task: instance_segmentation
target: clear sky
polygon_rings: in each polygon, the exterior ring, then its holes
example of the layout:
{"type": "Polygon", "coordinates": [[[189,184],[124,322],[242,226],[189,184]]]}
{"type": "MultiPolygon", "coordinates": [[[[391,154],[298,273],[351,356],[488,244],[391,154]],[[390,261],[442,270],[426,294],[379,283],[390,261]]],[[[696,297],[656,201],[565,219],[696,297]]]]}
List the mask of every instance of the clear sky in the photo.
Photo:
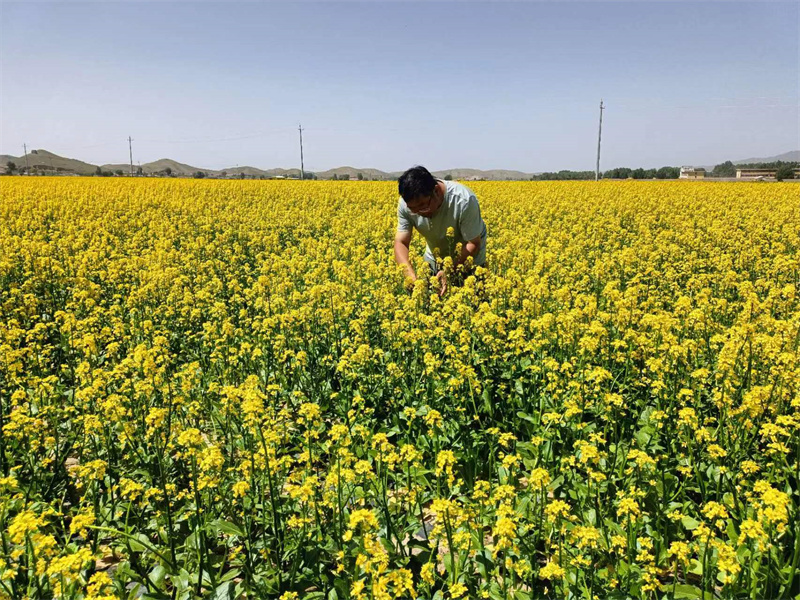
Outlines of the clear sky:
{"type": "Polygon", "coordinates": [[[441,2],[291,3],[175,2],[12,3],[0,1],[0,154],[22,155],[22,144],[98,164],[128,162],[128,135],[133,137],[134,163],[169,157],[201,168],[299,166],[298,121],[304,126],[305,169],[319,170],[346,165],[398,171],[418,162],[436,170],[460,167],[533,170],[594,169],[600,97],[605,103],[601,168],[698,164],[773,155],[800,148],[800,2],[441,2]]]}

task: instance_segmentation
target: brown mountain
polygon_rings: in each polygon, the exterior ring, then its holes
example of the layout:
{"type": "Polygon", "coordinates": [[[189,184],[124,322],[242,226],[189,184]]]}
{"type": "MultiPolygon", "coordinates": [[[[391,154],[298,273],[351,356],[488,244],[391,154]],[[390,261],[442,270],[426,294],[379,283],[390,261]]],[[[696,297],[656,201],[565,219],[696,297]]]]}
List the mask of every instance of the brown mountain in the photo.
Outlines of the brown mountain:
{"type": "MultiPolygon", "coordinates": [[[[297,168],[287,169],[278,168],[270,169],[262,169],[250,166],[232,167],[220,170],[200,168],[165,158],[140,165],[143,173],[147,175],[162,175],[170,168],[172,176],[191,177],[200,170],[208,177],[237,176],[242,173],[249,177],[276,177],[299,178],[300,172],[297,168]]],[[[43,149],[36,149],[28,153],[28,165],[31,170],[49,173],[65,174],[94,175],[97,170],[97,165],[59,156],[43,149]]],[[[433,171],[434,176],[445,178],[448,174],[452,179],[466,181],[481,179],[490,180],[529,180],[532,174],[510,170],[494,170],[458,169],[433,171]]],[[[396,180],[403,171],[387,172],[378,169],[344,166],[328,170],[314,172],[318,179],[332,179],[335,174],[339,178],[346,174],[352,180],[356,180],[360,172],[365,180],[396,180]]],[[[6,172],[6,162],[14,162],[19,169],[25,167],[25,157],[16,157],[8,155],[0,155],[0,172],[6,172]]],[[[122,171],[126,176],[132,170],[129,163],[118,164],[105,164],[100,167],[104,172],[122,171]]],[[[134,165],[135,171],[139,165],[134,165]]]]}
{"type": "MultiPolygon", "coordinates": [[[[82,175],[93,175],[96,171],[96,166],[82,161],[63,157],[42,149],[35,149],[28,152],[27,159],[27,166],[33,171],[62,174],[71,173],[82,175]]],[[[17,168],[22,168],[26,166],[26,158],[24,155],[20,157],[16,157],[8,155],[0,155],[0,165],[5,172],[7,162],[14,162],[17,168]]]]}
{"type": "Polygon", "coordinates": [[[528,173],[512,170],[498,170],[500,169],[489,170],[467,169],[457,168],[450,170],[444,170],[432,172],[436,177],[443,178],[449,175],[455,180],[475,180],[482,179],[495,181],[502,180],[530,180],[533,173],[528,173]]]}
{"type": "MultiPolygon", "coordinates": [[[[214,176],[220,172],[210,169],[204,169],[195,167],[169,159],[164,158],[159,160],[147,163],[141,165],[143,173],[148,175],[153,174],[161,174],[165,172],[167,168],[171,169],[171,174],[177,176],[192,177],[196,172],[201,171],[205,172],[207,176],[214,176]]],[[[130,173],[130,164],[106,164],[101,167],[103,171],[111,171],[122,170],[124,174],[130,173]]],[[[134,171],[136,171],[138,165],[134,165],[134,171]]]]}

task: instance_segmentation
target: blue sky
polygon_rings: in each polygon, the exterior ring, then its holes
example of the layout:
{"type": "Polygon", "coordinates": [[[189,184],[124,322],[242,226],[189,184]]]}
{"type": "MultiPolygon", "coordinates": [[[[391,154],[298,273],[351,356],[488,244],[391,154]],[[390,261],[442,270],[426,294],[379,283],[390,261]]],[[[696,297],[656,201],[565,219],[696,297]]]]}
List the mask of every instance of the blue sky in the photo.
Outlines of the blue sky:
{"type": "Polygon", "coordinates": [[[605,102],[601,167],[709,164],[800,149],[800,2],[606,2],[426,3],[396,2],[340,3],[102,2],[14,3],[0,2],[0,153],[21,155],[23,143],[95,163],[128,162],[127,135],[133,136],[134,163],[167,157],[208,169],[247,164],[263,168],[299,166],[297,122],[304,124],[305,168],[320,170],[344,165],[400,170],[417,163],[436,169],[462,167],[530,170],[594,169],[599,99],[605,102]]]}

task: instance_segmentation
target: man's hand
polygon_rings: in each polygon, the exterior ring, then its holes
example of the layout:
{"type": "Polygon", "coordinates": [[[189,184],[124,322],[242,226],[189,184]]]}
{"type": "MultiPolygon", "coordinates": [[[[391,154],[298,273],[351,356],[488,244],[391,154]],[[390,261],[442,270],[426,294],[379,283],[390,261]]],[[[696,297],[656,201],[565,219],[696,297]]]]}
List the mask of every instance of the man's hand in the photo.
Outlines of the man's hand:
{"type": "Polygon", "coordinates": [[[416,274],[410,264],[409,259],[409,248],[412,237],[412,231],[398,231],[395,236],[394,245],[394,253],[396,262],[401,266],[406,282],[406,289],[413,288],[413,284],[417,278],[416,274]]]}
{"type": "Polygon", "coordinates": [[[439,296],[442,297],[447,290],[447,278],[445,273],[442,269],[437,272],[436,277],[439,280],[440,286],[439,296]]]}
{"type": "Polygon", "coordinates": [[[405,289],[409,292],[413,292],[415,282],[418,279],[409,265],[408,269],[404,269],[404,285],[405,289]]]}

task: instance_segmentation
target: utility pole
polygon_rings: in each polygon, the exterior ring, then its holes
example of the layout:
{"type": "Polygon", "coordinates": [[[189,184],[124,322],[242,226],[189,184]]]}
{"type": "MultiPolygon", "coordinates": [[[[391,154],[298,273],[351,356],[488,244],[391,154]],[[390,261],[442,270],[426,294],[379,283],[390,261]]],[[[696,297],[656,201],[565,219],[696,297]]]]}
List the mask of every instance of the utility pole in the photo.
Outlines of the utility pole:
{"type": "Polygon", "coordinates": [[[132,151],[132,140],[130,136],[128,138],[129,145],[130,163],[130,175],[133,176],[133,172],[132,151]]]}
{"type": "Polygon", "coordinates": [[[597,159],[595,176],[595,180],[598,181],[600,173],[600,151],[601,145],[602,123],[602,118],[604,107],[602,99],[601,98],[600,105],[600,112],[599,127],[598,136],[597,159]]]}
{"type": "Polygon", "coordinates": [[[301,178],[300,176],[301,181],[304,180],[304,171],[303,156],[302,127],[299,123],[298,130],[299,128],[300,146],[301,169],[301,178]]]}
{"type": "Polygon", "coordinates": [[[24,143],[23,145],[25,157],[26,167],[26,175],[30,175],[30,172],[28,162],[28,158],[26,144],[24,143]]]}

